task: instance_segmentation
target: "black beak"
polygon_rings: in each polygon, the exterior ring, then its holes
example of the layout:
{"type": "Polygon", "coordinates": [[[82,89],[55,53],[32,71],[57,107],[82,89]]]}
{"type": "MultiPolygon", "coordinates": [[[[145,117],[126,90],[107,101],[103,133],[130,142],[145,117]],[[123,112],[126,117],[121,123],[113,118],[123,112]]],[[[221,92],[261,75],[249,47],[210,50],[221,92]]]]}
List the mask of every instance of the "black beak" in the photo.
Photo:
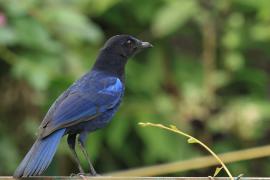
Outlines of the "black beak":
{"type": "Polygon", "coordinates": [[[139,48],[150,48],[154,46],[148,42],[143,42],[141,41],[139,45],[139,48]]]}

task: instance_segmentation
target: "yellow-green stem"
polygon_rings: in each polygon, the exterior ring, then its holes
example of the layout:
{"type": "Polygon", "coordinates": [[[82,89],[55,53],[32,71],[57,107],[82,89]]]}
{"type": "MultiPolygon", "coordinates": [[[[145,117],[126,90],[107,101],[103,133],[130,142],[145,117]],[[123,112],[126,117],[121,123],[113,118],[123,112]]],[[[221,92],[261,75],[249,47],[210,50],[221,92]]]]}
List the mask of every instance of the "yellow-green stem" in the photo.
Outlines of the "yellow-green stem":
{"type": "Polygon", "coordinates": [[[220,158],[206,145],[197,139],[188,134],[185,133],[177,129],[176,126],[174,126],[168,127],[161,124],[148,123],[144,123],[140,122],[139,125],[144,126],[142,127],[149,126],[156,127],[168,130],[182,135],[188,138],[189,141],[190,139],[189,143],[197,143],[199,144],[207,150],[210,154],[214,156],[216,160],[220,163],[230,178],[231,180],[235,180],[234,179],[232,175],[226,166],[220,158]]]}

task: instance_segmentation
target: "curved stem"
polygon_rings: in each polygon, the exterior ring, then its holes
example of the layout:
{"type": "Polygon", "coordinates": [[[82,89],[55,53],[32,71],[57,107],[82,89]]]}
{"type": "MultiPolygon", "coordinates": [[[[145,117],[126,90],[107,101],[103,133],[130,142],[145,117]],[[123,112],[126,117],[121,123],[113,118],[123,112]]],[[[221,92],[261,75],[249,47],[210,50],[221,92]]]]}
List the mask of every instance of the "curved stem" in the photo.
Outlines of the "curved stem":
{"type": "Polygon", "coordinates": [[[195,138],[190,135],[183,132],[176,128],[178,127],[171,125],[171,127],[168,127],[161,124],[147,123],[143,123],[141,122],[138,124],[144,127],[149,126],[156,127],[168,130],[182,135],[188,138],[188,142],[191,143],[197,143],[199,144],[207,150],[222,166],[230,178],[231,180],[235,180],[234,179],[232,175],[226,166],[220,158],[206,145],[202,142],[195,138]]]}

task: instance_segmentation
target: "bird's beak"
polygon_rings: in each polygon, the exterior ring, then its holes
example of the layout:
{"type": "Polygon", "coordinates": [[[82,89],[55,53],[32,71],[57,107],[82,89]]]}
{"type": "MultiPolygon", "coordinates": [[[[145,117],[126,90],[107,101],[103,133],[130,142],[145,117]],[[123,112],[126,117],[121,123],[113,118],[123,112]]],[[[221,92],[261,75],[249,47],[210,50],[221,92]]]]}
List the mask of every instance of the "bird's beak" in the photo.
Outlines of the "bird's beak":
{"type": "Polygon", "coordinates": [[[139,45],[139,48],[150,48],[154,46],[150,43],[148,42],[143,42],[141,41],[139,45]]]}

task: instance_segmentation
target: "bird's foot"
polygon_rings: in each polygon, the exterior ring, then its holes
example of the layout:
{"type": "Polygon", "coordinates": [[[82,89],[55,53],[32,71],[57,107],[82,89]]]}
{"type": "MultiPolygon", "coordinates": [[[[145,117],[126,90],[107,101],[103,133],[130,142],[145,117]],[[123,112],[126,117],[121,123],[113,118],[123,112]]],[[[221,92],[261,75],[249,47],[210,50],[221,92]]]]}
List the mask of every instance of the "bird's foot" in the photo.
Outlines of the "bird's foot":
{"type": "Polygon", "coordinates": [[[75,174],[77,173],[73,173],[69,176],[73,177],[76,176],[93,176],[89,173],[79,173],[75,174]]]}
{"type": "Polygon", "coordinates": [[[75,174],[77,173],[73,173],[69,176],[73,177],[76,176],[81,176],[79,177],[86,176],[102,176],[100,174],[94,173],[96,174],[86,173],[79,173],[75,174]]]}
{"type": "Polygon", "coordinates": [[[90,170],[90,174],[93,176],[100,176],[102,175],[98,174],[92,165],[90,161],[89,160],[90,168],[89,166],[90,170]]]}

